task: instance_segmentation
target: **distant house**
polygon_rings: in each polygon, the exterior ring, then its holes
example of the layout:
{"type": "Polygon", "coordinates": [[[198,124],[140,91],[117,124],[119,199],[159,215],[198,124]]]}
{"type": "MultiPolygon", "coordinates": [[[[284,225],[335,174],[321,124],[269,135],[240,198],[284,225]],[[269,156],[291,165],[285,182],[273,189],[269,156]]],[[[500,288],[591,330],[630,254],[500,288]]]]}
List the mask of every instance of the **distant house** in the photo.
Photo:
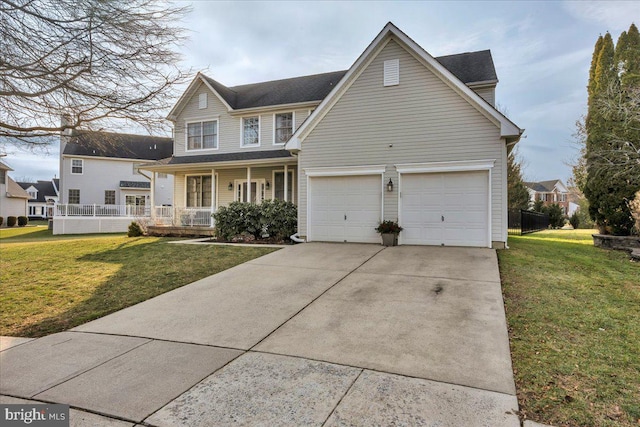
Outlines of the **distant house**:
{"type": "Polygon", "coordinates": [[[173,154],[173,143],[172,138],[80,130],[75,130],[69,133],[62,133],[60,141],[60,179],[58,208],[54,215],[54,234],[67,234],[93,232],[111,232],[126,231],[126,227],[132,217],[149,216],[151,206],[171,206],[173,202],[173,176],[167,174],[139,170],[140,167],[169,157],[173,154]],[[91,217],[99,219],[92,222],[91,217]]]}
{"type": "Polygon", "coordinates": [[[4,218],[3,226],[6,226],[8,216],[27,216],[27,203],[30,195],[25,191],[12,179],[8,176],[8,172],[14,170],[2,162],[0,162],[0,216],[4,218]]]}
{"type": "Polygon", "coordinates": [[[563,215],[571,215],[576,209],[570,210],[569,195],[570,193],[568,189],[561,180],[547,180],[549,181],[533,182],[525,182],[529,192],[531,202],[533,203],[539,200],[543,201],[545,206],[553,204],[557,204],[561,207],[563,215]]]}
{"type": "Polygon", "coordinates": [[[54,210],[54,206],[58,201],[59,197],[58,193],[59,179],[53,179],[49,181],[39,180],[35,183],[25,182],[18,182],[19,185],[28,193],[30,197],[28,201],[28,215],[29,219],[48,219],[53,217],[54,210]]]}

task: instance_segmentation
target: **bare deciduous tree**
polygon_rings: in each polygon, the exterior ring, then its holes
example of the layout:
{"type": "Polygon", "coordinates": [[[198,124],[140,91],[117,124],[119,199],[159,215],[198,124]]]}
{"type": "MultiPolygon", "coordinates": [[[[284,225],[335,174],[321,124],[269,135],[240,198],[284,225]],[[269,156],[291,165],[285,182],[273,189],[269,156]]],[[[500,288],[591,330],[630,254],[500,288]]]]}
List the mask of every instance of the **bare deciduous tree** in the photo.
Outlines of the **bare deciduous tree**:
{"type": "Polygon", "coordinates": [[[188,9],[157,0],[0,0],[0,139],[17,141],[21,144],[36,145],[51,141],[47,137],[69,128],[101,129],[121,120],[135,122],[150,131],[163,128],[163,116],[175,100],[174,85],[184,82],[187,76],[176,67],[180,57],[178,49],[183,39],[183,29],[177,26],[188,9]],[[63,115],[69,118],[63,125],[60,119],[63,115]]]}

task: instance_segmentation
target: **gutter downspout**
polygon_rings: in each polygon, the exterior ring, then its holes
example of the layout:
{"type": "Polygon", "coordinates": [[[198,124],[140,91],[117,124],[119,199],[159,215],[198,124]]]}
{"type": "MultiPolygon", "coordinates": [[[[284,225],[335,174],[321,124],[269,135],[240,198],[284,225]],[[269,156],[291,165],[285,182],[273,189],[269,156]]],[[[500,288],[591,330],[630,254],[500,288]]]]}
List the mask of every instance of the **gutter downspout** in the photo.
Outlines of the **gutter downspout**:
{"type": "Polygon", "coordinates": [[[296,233],[292,235],[291,234],[290,238],[293,242],[298,243],[304,243],[307,241],[299,238],[299,233],[296,233]]]}

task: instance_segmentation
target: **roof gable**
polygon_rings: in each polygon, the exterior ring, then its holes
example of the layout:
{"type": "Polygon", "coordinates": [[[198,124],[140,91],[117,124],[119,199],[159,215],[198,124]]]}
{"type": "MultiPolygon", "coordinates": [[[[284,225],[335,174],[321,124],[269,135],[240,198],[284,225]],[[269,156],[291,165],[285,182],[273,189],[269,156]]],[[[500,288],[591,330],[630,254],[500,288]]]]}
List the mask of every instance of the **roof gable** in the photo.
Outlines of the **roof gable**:
{"type": "Polygon", "coordinates": [[[53,181],[38,180],[36,183],[24,182],[17,182],[24,190],[28,192],[32,188],[37,191],[37,195],[36,199],[31,199],[40,202],[46,202],[46,198],[56,197],[58,196],[53,181]]]}
{"type": "MultiPolygon", "coordinates": [[[[347,72],[339,83],[297,130],[286,145],[287,150],[300,151],[302,141],[309,134],[354,82],[386,45],[392,39],[402,46],[439,78],[465,99],[480,112],[499,126],[501,136],[507,139],[518,141],[523,131],[517,126],[472,90],[451,71],[428,53],[394,25],[389,22],[365,50],[347,72]]],[[[480,61],[480,58],[490,55],[490,51],[481,51],[480,53],[452,55],[448,57],[441,57],[452,68],[455,63],[456,71],[464,78],[478,78],[471,72],[462,72],[465,63],[480,61]]],[[[495,76],[495,71],[492,60],[491,65],[486,67],[483,73],[477,75],[484,75],[489,69],[488,77],[495,76]]]]}
{"type": "Polygon", "coordinates": [[[66,145],[63,152],[64,155],[68,155],[115,158],[147,160],[158,160],[169,157],[173,154],[173,142],[171,138],[140,135],[124,134],[103,132],[85,131],[80,130],[73,133],[70,140],[66,145]]]}
{"type": "MultiPolygon", "coordinates": [[[[349,70],[331,72],[228,87],[199,72],[168,115],[170,120],[175,120],[184,107],[197,91],[200,83],[208,87],[229,111],[310,102],[320,102],[331,92],[349,70]]],[[[498,82],[490,50],[481,51],[450,55],[434,58],[461,81],[466,85],[483,84],[494,84],[498,82]]]]}

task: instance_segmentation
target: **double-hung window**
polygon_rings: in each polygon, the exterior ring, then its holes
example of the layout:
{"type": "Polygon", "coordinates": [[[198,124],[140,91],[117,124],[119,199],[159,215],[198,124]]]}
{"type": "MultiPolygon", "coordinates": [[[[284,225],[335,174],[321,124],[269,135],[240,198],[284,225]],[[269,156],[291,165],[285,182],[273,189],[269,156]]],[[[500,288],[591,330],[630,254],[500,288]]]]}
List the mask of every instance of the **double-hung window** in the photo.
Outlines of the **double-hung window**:
{"type": "Polygon", "coordinates": [[[68,192],[68,203],[71,204],[80,204],[80,190],[78,189],[69,189],[68,192]]]}
{"type": "Polygon", "coordinates": [[[293,132],[293,113],[281,113],[279,114],[275,114],[274,133],[274,144],[283,144],[287,142],[290,138],[293,132]]]}
{"type": "Polygon", "coordinates": [[[256,146],[260,145],[260,140],[259,136],[260,130],[260,121],[259,116],[253,116],[251,117],[244,117],[242,120],[242,140],[241,142],[243,147],[256,146]]]}
{"type": "Polygon", "coordinates": [[[209,121],[189,123],[187,125],[187,150],[218,149],[218,122],[214,120],[215,121],[209,121]]]}
{"type": "Polygon", "coordinates": [[[114,190],[105,190],[105,199],[104,204],[107,205],[115,205],[116,191],[114,190]]]}
{"type": "Polygon", "coordinates": [[[83,159],[72,159],[71,162],[71,174],[83,174],[83,159]]]}
{"type": "Polygon", "coordinates": [[[187,207],[193,208],[194,207],[208,207],[212,206],[212,179],[211,175],[206,175],[202,176],[187,176],[186,191],[187,207]]]}

